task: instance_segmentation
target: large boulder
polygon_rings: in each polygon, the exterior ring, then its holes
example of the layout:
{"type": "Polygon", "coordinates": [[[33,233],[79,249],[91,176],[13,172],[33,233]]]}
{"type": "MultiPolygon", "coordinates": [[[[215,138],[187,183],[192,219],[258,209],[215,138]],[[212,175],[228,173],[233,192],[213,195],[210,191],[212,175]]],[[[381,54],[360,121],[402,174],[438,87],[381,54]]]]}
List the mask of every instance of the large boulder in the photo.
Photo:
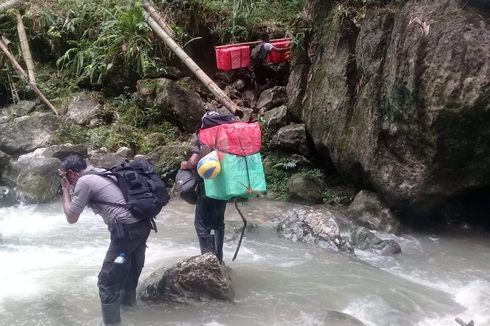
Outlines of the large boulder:
{"type": "Polygon", "coordinates": [[[295,199],[302,201],[302,202],[315,204],[323,202],[323,194],[322,185],[319,180],[307,175],[300,173],[296,173],[289,178],[287,183],[288,193],[295,199]]]}
{"type": "Polygon", "coordinates": [[[358,193],[348,208],[346,214],[358,224],[373,230],[388,233],[399,233],[400,229],[400,223],[393,213],[390,208],[383,203],[377,194],[369,191],[363,190],[358,193]]]}
{"type": "Polygon", "coordinates": [[[304,124],[293,124],[280,128],[273,136],[270,143],[270,146],[284,149],[295,152],[305,156],[310,156],[311,152],[306,131],[304,124]]]}
{"type": "Polygon", "coordinates": [[[202,255],[189,258],[184,260],[169,268],[163,268],[151,274],[144,282],[142,286],[142,290],[139,294],[140,298],[145,301],[158,302],[177,302],[186,303],[194,301],[200,301],[213,299],[231,301],[234,297],[234,292],[232,286],[229,270],[223,265],[221,265],[215,255],[209,253],[202,255]]]}
{"type": "Polygon", "coordinates": [[[17,185],[15,190],[19,198],[25,203],[31,204],[40,203],[47,203],[57,198],[58,188],[59,190],[60,182],[58,171],[61,161],[55,158],[25,157],[11,165],[5,173],[4,177],[17,185]]]}
{"type": "Polygon", "coordinates": [[[162,115],[168,120],[173,122],[186,132],[194,132],[200,126],[202,116],[205,112],[205,105],[201,98],[185,81],[179,82],[164,78],[156,79],[145,79],[137,82],[137,92],[143,106],[154,107],[162,112],[162,115]]]}
{"type": "Polygon", "coordinates": [[[273,108],[278,107],[288,102],[288,95],[287,97],[286,87],[280,86],[275,86],[275,87],[263,91],[258,99],[256,104],[256,108],[262,112],[265,112],[273,108]]]}
{"type": "Polygon", "coordinates": [[[30,152],[41,147],[46,147],[52,144],[54,140],[54,134],[60,125],[61,121],[61,117],[48,113],[35,113],[31,115],[13,119],[12,121],[2,124],[0,131],[0,150],[11,155],[16,155],[30,152]]]}
{"type": "Polygon", "coordinates": [[[298,241],[317,245],[321,247],[349,254],[354,254],[356,250],[365,250],[382,255],[393,255],[401,252],[400,245],[393,240],[383,240],[365,228],[356,225],[352,223],[340,212],[324,208],[295,208],[287,213],[287,217],[280,222],[277,229],[280,234],[286,238],[295,242],[298,241]]]}
{"type": "Polygon", "coordinates": [[[97,118],[97,114],[101,108],[101,106],[95,98],[89,94],[85,93],[81,93],[74,97],[73,101],[68,105],[68,109],[65,115],[65,119],[80,125],[85,125],[89,124],[92,120],[97,118]]]}
{"type": "Polygon", "coordinates": [[[288,125],[289,121],[287,111],[287,105],[281,105],[281,106],[270,110],[264,113],[263,117],[265,118],[263,123],[267,130],[274,132],[283,127],[288,125]]]}
{"type": "Polygon", "coordinates": [[[360,25],[352,16],[343,14],[348,7],[331,1],[310,0],[313,32],[303,45],[309,55],[309,73],[305,72],[305,60],[292,69],[291,83],[302,88],[290,95],[291,115],[304,121],[318,152],[329,153],[329,157],[339,172],[350,175],[359,183],[371,185],[390,206],[426,214],[455,195],[490,186],[490,89],[488,68],[490,60],[490,24],[479,13],[454,1],[423,1],[389,2],[385,7],[368,9],[360,25]],[[305,86],[298,82],[298,74],[311,77],[305,86]]]}

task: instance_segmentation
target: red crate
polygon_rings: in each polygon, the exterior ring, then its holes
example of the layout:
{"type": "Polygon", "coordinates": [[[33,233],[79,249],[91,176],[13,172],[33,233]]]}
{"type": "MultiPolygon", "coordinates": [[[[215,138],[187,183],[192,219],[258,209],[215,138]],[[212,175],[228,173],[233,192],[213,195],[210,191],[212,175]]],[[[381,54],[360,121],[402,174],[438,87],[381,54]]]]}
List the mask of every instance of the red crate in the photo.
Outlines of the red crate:
{"type": "Polygon", "coordinates": [[[216,60],[218,69],[226,71],[233,70],[231,69],[245,68],[250,66],[250,47],[247,45],[240,45],[239,44],[226,46],[216,47],[216,60]]]}
{"type": "MultiPolygon", "coordinates": [[[[215,47],[215,51],[217,66],[217,68],[224,71],[228,71],[233,69],[246,68],[250,66],[250,53],[252,47],[260,43],[257,41],[255,42],[249,42],[225,45],[215,47]]],[[[272,51],[266,58],[264,62],[274,64],[289,61],[290,55],[289,51],[281,52],[272,51]]],[[[291,43],[291,38],[283,38],[281,39],[273,39],[269,42],[278,48],[289,47],[291,43]]]]}
{"type": "MultiPolygon", "coordinates": [[[[266,62],[268,63],[275,64],[288,61],[289,59],[289,51],[279,52],[272,50],[266,58],[266,62]]],[[[291,43],[291,39],[280,39],[278,40],[271,40],[271,44],[275,46],[277,48],[285,48],[289,47],[291,43]]]]}

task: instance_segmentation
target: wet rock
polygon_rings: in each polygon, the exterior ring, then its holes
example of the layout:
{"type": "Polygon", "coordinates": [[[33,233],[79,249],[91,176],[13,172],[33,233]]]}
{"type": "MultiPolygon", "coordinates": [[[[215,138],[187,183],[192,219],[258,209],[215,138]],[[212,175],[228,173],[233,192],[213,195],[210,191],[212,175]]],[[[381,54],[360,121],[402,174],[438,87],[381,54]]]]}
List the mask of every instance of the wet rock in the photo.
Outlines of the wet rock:
{"type": "Polygon", "coordinates": [[[10,188],[6,186],[0,186],[0,207],[9,207],[15,205],[17,202],[15,192],[10,188]]]}
{"type": "Polygon", "coordinates": [[[336,311],[327,311],[326,316],[324,322],[325,322],[325,326],[364,326],[366,325],[356,318],[348,314],[342,312],[336,311]]]}
{"type": "Polygon", "coordinates": [[[313,23],[311,35],[299,48],[307,49],[308,59],[293,66],[289,89],[298,88],[290,96],[291,116],[304,122],[317,150],[329,153],[329,157],[339,172],[349,175],[360,184],[369,183],[389,206],[426,215],[458,194],[489,187],[490,183],[490,106],[490,93],[488,87],[488,63],[490,59],[490,26],[486,18],[470,6],[463,6],[457,1],[403,1],[395,11],[390,5],[369,8],[361,23],[350,18],[338,20],[340,7],[329,1],[312,0],[309,7],[313,23]]]}
{"type": "Polygon", "coordinates": [[[306,131],[304,124],[292,124],[285,127],[279,129],[277,133],[272,137],[270,144],[271,146],[289,150],[293,151],[305,156],[309,156],[310,152],[311,152],[308,143],[306,131]]]}
{"type": "Polygon", "coordinates": [[[288,179],[287,186],[289,194],[291,194],[293,198],[297,199],[303,202],[313,204],[322,202],[322,187],[321,183],[317,180],[307,175],[299,173],[294,174],[288,179]]]}
{"type": "Polygon", "coordinates": [[[279,223],[277,229],[280,234],[286,238],[294,242],[299,241],[320,246],[321,247],[350,254],[354,254],[354,250],[368,250],[378,254],[385,255],[395,254],[401,252],[400,246],[394,240],[383,240],[365,228],[353,224],[340,212],[331,210],[324,208],[312,208],[295,208],[289,212],[286,218],[279,223]]]}
{"type": "Polygon", "coordinates": [[[272,109],[264,113],[264,126],[268,129],[266,130],[272,131],[274,132],[283,127],[287,125],[288,125],[289,121],[287,113],[287,106],[283,105],[282,106],[272,109]]]}
{"type": "Polygon", "coordinates": [[[263,91],[260,96],[256,103],[256,107],[259,111],[264,112],[287,103],[288,99],[286,89],[286,87],[280,86],[275,86],[275,87],[263,91]]]}
{"type": "Polygon", "coordinates": [[[46,203],[51,201],[58,197],[57,193],[60,183],[58,172],[61,161],[56,158],[25,157],[25,158],[14,163],[9,167],[5,173],[4,177],[17,185],[15,191],[22,202],[29,204],[46,203]]]}
{"type": "Polygon", "coordinates": [[[55,132],[61,124],[61,117],[48,113],[34,113],[30,115],[13,119],[12,121],[2,124],[0,131],[0,150],[11,155],[21,154],[30,152],[37,148],[46,147],[52,144],[54,140],[53,136],[55,132]]]}
{"type": "Polygon", "coordinates": [[[348,208],[346,214],[358,224],[365,227],[369,228],[369,229],[387,233],[398,233],[400,230],[400,223],[389,208],[380,199],[377,194],[369,191],[363,190],[358,193],[348,208]]]}
{"type": "Polygon", "coordinates": [[[81,125],[86,125],[96,118],[96,116],[101,107],[97,100],[89,94],[83,93],[78,95],[73,99],[72,103],[68,105],[68,109],[65,115],[65,119],[81,125]]]}
{"type": "Polygon", "coordinates": [[[10,156],[7,154],[1,151],[0,152],[0,177],[2,173],[2,172],[9,164],[10,160],[10,156]]]}
{"type": "Polygon", "coordinates": [[[220,264],[215,255],[209,253],[202,255],[189,258],[184,260],[169,268],[163,268],[151,274],[144,282],[142,286],[142,290],[139,294],[140,298],[145,301],[158,302],[175,302],[188,303],[196,300],[200,301],[213,299],[220,300],[233,301],[234,295],[230,274],[226,267],[220,264]]]}
{"type": "Polygon", "coordinates": [[[186,132],[194,132],[201,125],[201,118],[205,111],[205,105],[200,96],[185,82],[176,82],[172,80],[163,78],[157,79],[147,79],[138,81],[137,86],[137,92],[142,104],[149,107],[153,107],[161,111],[163,116],[173,122],[186,132]]]}

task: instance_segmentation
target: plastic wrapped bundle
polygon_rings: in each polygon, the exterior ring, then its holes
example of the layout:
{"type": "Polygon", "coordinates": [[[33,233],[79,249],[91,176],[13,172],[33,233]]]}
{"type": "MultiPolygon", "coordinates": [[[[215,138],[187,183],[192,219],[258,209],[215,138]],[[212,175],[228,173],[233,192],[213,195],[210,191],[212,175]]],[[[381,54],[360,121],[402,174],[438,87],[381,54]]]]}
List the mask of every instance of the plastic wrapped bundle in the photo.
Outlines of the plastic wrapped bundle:
{"type": "Polygon", "coordinates": [[[246,156],[239,156],[231,154],[225,154],[221,163],[221,172],[215,179],[204,179],[206,197],[222,200],[228,200],[235,197],[250,198],[266,191],[266,185],[264,172],[260,153],[246,156]]]}

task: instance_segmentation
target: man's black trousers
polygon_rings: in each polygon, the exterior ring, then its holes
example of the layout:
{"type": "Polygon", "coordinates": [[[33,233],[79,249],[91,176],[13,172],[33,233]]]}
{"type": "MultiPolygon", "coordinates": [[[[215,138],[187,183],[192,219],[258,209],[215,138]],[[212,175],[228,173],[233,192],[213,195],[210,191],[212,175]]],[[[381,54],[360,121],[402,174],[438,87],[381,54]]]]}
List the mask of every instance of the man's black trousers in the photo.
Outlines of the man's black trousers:
{"type": "Polygon", "coordinates": [[[197,197],[195,216],[195,227],[201,249],[201,253],[210,252],[214,252],[221,262],[223,255],[223,241],[225,226],[224,217],[227,201],[219,200],[208,198],[203,195],[197,197]],[[210,236],[211,230],[215,230],[215,236],[210,236]]]}
{"type": "Polygon", "coordinates": [[[121,290],[128,291],[135,291],[145,260],[146,242],[151,230],[151,226],[149,220],[145,220],[132,224],[123,225],[124,232],[124,236],[118,238],[115,231],[111,232],[111,242],[108,249],[100,272],[98,276],[99,295],[102,303],[107,304],[113,303],[119,300],[119,294],[121,290]],[[126,253],[126,260],[122,265],[113,262],[122,252],[126,253]]]}

